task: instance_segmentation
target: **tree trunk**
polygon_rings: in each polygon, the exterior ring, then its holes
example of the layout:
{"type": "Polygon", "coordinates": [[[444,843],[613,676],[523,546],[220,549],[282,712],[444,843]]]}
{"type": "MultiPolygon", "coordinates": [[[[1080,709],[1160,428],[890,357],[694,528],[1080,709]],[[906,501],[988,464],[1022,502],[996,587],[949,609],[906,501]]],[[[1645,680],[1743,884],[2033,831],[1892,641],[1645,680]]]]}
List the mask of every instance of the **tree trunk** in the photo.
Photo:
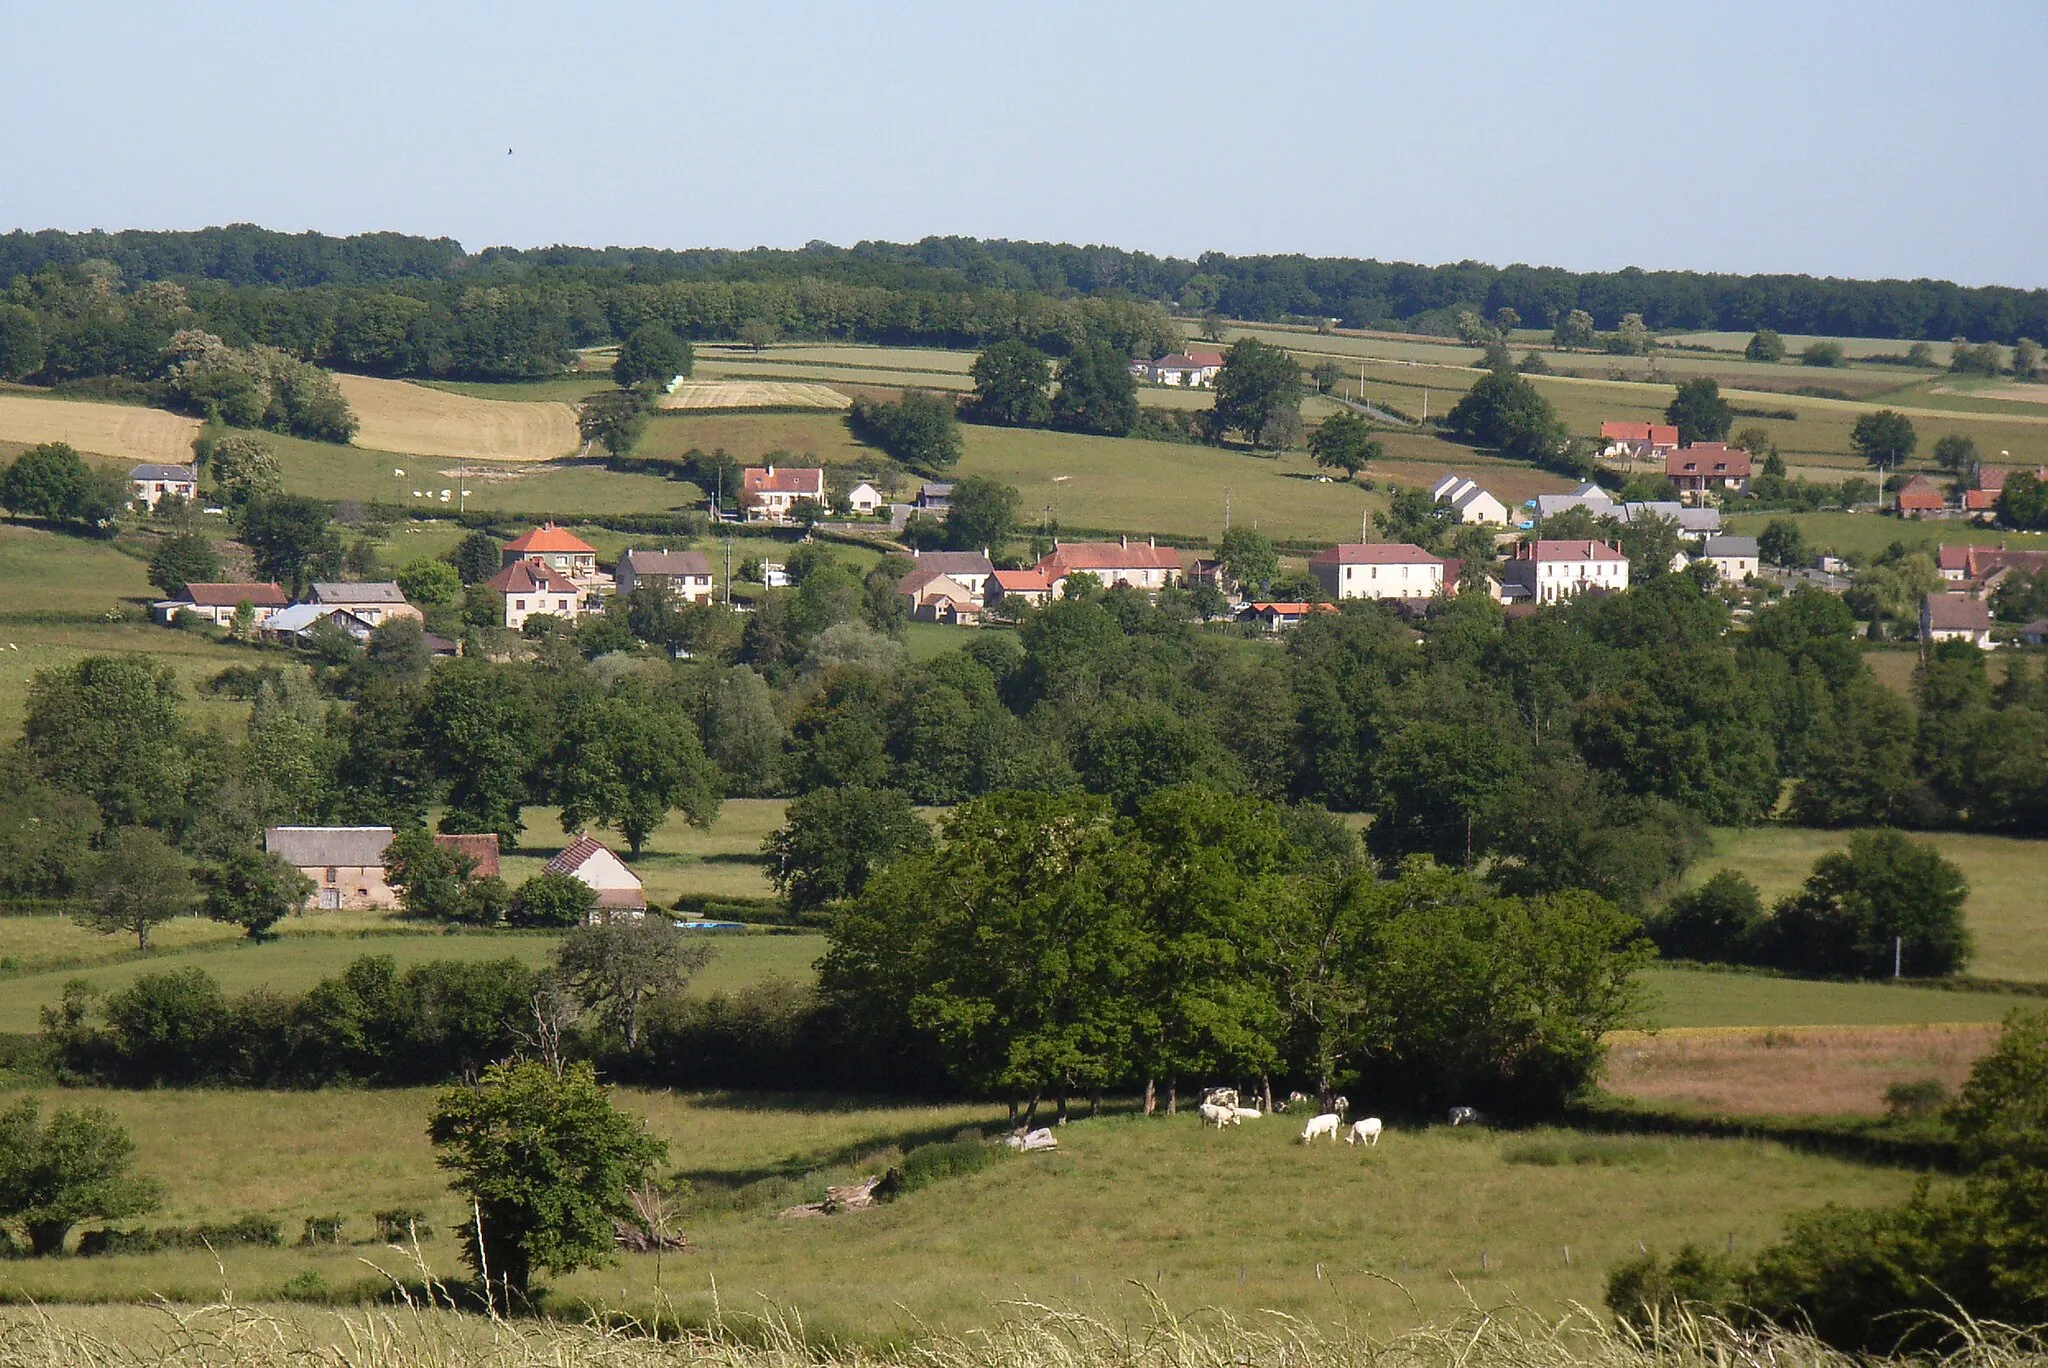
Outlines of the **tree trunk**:
{"type": "Polygon", "coordinates": [[[61,1251],[72,1225],[70,1221],[46,1221],[29,1223],[26,1228],[33,1255],[40,1257],[55,1255],[61,1251]]]}
{"type": "Polygon", "coordinates": [[[1157,1106],[1157,1096],[1156,1079],[1148,1074],[1145,1082],[1143,1104],[1143,1116],[1150,1117],[1155,1114],[1157,1106]]]}
{"type": "Polygon", "coordinates": [[[1058,1086],[1056,1093],[1056,1102],[1057,1106],[1056,1125],[1063,1127],[1067,1125],[1069,1117],[1069,1094],[1068,1085],[1063,1082],[1058,1086]]]}
{"type": "Polygon", "coordinates": [[[1274,1106],[1272,1089],[1269,1072],[1262,1070],[1260,1075],[1263,1110],[1269,1115],[1273,1113],[1274,1106]]]}
{"type": "Polygon", "coordinates": [[[1101,1089],[1097,1087],[1091,1090],[1090,1099],[1090,1118],[1094,1119],[1098,1115],[1101,1102],[1101,1089]]]}
{"type": "Polygon", "coordinates": [[[1169,1115],[1177,1115],[1177,1075],[1170,1075],[1168,1080],[1167,1095],[1167,1111],[1169,1115]]]}
{"type": "Polygon", "coordinates": [[[1033,1125],[1042,1094],[1041,1090],[1034,1090],[1021,1127],[1028,1131],[1033,1125]]]}

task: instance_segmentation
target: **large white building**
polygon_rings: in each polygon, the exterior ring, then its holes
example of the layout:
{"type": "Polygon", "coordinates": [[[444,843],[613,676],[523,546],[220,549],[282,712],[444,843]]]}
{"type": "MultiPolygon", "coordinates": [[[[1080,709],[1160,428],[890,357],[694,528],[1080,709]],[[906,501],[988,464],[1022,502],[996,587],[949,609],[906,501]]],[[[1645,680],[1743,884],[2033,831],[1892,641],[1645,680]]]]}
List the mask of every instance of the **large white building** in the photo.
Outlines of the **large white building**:
{"type": "Polygon", "coordinates": [[[1517,597],[1540,603],[1554,603],[1592,589],[1614,592],[1627,589],[1629,582],[1629,562],[1621,552],[1603,542],[1590,540],[1540,540],[1518,544],[1503,570],[1503,584],[1523,591],[1517,597]]]}
{"type": "Polygon", "coordinates": [[[1444,590],[1444,561],[1411,544],[1342,544],[1314,553],[1309,559],[1309,569],[1332,599],[1430,599],[1444,590]]]}
{"type": "Polygon", "coordinates": [[[1431,487],[1430,493],[1437,503],[1449,503],[1461,524],[1507,525],[1509,521],[1508,509],[1503,502],[1468,478],[1447,474],[1431,487]]]}

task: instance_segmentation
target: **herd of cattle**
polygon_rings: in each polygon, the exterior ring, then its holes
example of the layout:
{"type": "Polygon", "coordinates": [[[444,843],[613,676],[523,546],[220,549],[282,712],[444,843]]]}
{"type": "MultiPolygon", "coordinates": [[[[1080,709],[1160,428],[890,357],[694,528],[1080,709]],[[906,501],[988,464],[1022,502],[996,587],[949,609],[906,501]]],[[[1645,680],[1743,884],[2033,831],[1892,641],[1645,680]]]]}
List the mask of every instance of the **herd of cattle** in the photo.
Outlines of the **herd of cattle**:
{"type": "MultiPolygon", "coordinates": [[[[1238,1090],[1227,1088],[1214,1088],[1207,1093],[1198,1110],[1204,1121],[1219,1128],[1261,1118],[1263,1114],[1258,1108],[1241,1105],[1238,1090]]],[[[1332,1101],[1330,1111],[1315,1115],[1307,1123],[1299,1139],[1308,1144],[1322,1136],[1328,1136],[1335,1144],[1349,1106],[1348,1098],[1337,1096],[1332,1101]]],[[[1345,1144],[1375,1146],[1385,1127],[1378,1117],[1366,1117],[1352,1123],[1344,1133],[1345,1144]]],[[[1449,1109],[1449,1125],[1456,1126],[1486,1123],[1483,1114],[1467,1105],[1449,1109]]],[[[1274,1103],[1273,1111],[1285,1111],[1291,1106],[1309,1103],[1312,1099],[1300,1092],[1292,1092],[1285,1103],[1274,1103]]]]}

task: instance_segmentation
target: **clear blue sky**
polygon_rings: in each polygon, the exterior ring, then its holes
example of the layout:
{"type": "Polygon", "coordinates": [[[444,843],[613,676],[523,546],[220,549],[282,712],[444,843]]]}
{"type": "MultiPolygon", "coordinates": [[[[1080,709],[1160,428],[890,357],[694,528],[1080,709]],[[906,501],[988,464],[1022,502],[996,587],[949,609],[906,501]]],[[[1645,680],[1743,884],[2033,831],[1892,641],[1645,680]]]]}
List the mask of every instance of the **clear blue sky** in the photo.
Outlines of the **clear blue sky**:
{"type": "Polygon", "coordinates": [[[1182,256],[1209,249],[1615,268],[1630,265],[2048,285],[2048,3],[1758,3],[1268,5],[599,3],[68,4],[4,0],[8,96],[0,108],[0,228],[191,227],[236,221],[340,233],[379,228],[457,237],[465,244],[789,245],[947,234],[1107,243],[1182,256]]]}

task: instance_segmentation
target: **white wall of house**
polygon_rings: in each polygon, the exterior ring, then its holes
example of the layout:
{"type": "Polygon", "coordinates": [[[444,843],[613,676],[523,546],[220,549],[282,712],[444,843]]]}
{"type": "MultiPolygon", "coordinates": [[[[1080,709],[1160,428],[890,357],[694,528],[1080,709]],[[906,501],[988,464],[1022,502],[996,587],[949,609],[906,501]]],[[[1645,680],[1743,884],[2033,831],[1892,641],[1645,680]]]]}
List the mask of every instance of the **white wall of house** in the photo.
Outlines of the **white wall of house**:
{"type": "Polygon", "coordinates": [[[576,593],[542,590],[530,592],[507,592],[504,596],[504,626],[514,630],[521,629],[529,617],[539,614],[548,614],[571,621],[581,614],[579,597],[576,593]]]}
{"type": "Polygon", "coordinates": [[[1377,600],[1434,598],[1443,588],[1443,564],[1434,561],[1427,563],[1374,564],[1346,564],[1318,567],[1318,578],[1324,580],[1326,589],[1337,600],[1359,598],[1377,600]],[[1332,577],[1323,572],[1332,569],[1337,573],[1332,577]],[[1334,577],[1334,586],[1327,581],[1334,577]]]}

